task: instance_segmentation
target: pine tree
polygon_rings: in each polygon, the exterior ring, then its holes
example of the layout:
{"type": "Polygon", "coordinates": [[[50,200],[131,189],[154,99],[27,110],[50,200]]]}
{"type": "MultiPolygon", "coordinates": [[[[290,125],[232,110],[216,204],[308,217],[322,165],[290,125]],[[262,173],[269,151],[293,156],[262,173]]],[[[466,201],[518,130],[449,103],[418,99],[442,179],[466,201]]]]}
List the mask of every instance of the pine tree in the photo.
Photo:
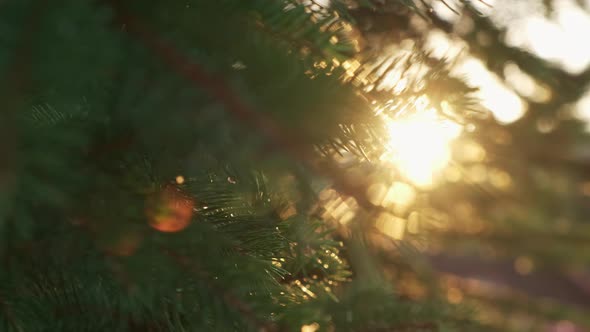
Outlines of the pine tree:
{"type": "MultiPolygon", "coordinates": [[[[457,34],[454,25],[441,19],[427,1],[377,1],[217,0],[165,1],[11,0],[0,3],[0,63],[2,103],[0,166],[0,329],[10,331],[467,331],[506,330],[510,325],[478,318],[470,305],[457,305],[458,287],[440,288],[428,261],[443,262],[432,251],[481,253],[492,249],[497,256],[518,257],[522,269],[545,266],[557,269],[585,268],[588,254],[582,251],[587,232],[582,220],[584,196],[570,190],[584,181],[584,162],[569,153],[584,142],[582,123],[565,115],[563,109],[583,96],[589,74],[571,75],[525,51],[508,46],[500,37],[502,29],[477,13],[477,6],[465,1],[458,17],[468,17],[475,25],[470,32],[457,34]],[[483,168],[489,180],[474,183],[465,177],[425,190],[409,181],[403,171],[382,161],[394,131],[389,120],[424,111],[425,105],[436,111],[437,121],[450,121],[458,126],[477,128],[462,135],[493,157],[457,163],[459,169],[483,168]],[[508,126],[494,120],[477,99],[477,88],[455,74],[453,59],[435,56],[426,46],[427,35],[436,29],[467,43],[470,54],[482,58],[489,71],[503,78],[503,66],[512,62],[552,91],[552,98],[542,102],[526,100],[529,110],[522,119],[508,126]],[[491,42],[480,43],[483,31],[491,42]],[[551,130],[535,130],[541,122],[551,130]]],[[[532,329],[562,317],[588,325],[575,311],[553,312],[540,304],[532,329]]],[[[489,306],[522,309],[522,301],[491,299],[473,293],[471,298],[489,306]]]]}

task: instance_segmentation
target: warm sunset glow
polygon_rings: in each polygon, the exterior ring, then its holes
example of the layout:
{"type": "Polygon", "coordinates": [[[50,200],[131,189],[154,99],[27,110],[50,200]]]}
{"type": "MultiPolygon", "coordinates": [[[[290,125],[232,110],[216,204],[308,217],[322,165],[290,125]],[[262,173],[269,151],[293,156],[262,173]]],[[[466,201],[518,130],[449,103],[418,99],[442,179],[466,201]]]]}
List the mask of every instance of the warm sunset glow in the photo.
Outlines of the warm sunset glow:
{"type": "MultiPolygon", "coordinates": [[[[481,105],[492,112],[495,119],[501,123],[508,124],[518,120],[523,116],[526,111],[526,106],[518,95],[511,90],[504,84],[500,78],[490,72],[482,61],[474,58],[467,58],[459,64],[456,70],[458,75],[463,75],[468,83],[479,88],[479,90],[474,96],[481,100],[481,105]]],[[[523,82],[519,81],[514,83],[522,87],[523,82]]]]}
{"type": "Polygon", "coordinates": [[[433,31],[429,34],[426,45],[427,49],[436,57],[458,58],[452,72],[455,76],[464,78],[469,85],[479,88],[472,96],[481,101],[481,105],[491,112],[495,119],[501,123],[508,124],[520,119],[526,111],[526,106],[514,89],[524,96],[538,102],[546,102],[550,97],[550,92],[526,74],[516,65],[512,63],[507,64],[504,73],[506,77],[506,81],[489,71],[486,64],[474,57],[464,54],[465,44],[458,40],[450,39],[445,33],[433,31]]]}
{"type": "Polygon", "coordinates": [[[572,73],[581,73],[590,63],[590,50],[585,44],[579,42],[580,32],[590,29],[590,14],[573,1],[560,1],[555,4],[554,11],[550,17],[537,13],[517,18],[510,22],[507,30],[506,39],[507,43],[513,46],[522,47],[531,51],[540,57],[554,63],[572,73]]]}
{"type": "Polygon", "coordinates": [[[462,127],[454,122],[440,117],[434,109],[430,108],[415,113],[404,118],[386,119],[389,136],[388,152],[383,157],[386,161],[391,161],[402,173],[406,177],[416,185],[424,187],[432,185],[436,174],[446,166],[450,160],[450,143],[461,133],[462,127]]]}

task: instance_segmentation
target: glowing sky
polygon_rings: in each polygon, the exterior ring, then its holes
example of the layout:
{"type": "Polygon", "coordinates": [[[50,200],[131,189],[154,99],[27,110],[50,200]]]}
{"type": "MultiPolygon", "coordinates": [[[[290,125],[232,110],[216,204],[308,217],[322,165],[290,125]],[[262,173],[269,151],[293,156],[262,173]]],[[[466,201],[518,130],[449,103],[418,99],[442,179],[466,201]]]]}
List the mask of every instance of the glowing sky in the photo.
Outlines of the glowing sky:
{"type": "MultiPolygon", "coordinates": [[[[525,49],[573,74],[583,71],[590,65],[590,49],[580,37],[590,32],[590,14],[573,0],[561,0],[555,1],[554,11],[548,16],[541,0],[486,0],[491,6],[477,5],[478,9],[495,23],[506,30],[506,41],[508,45],[525,49]]],[[[492,112],[497,121],[508,124],[520,119],[527,110],[527,105],[521,96],[536,102],[543,102],[549,99],[552,92],[524,72],[514,63],[507,63],[504,68],[505,81],[489,71],[479,59],[469,55],[467,45],[459,39],[451,39],[447,34],[435,30],[428,35],[427,46],[436,57],[445,57],[456,60],[454,74],[465,78],[469,84],[481,88],[476,96],[481,100],[481,104],[492,112]]],[[[434,110],[426,108],[407,118],[399,119],[386,119],[390,137],[389,150],[384,158],[394,163],[404,176],[416,185],[427,186],[432,184],[436,173],[443,169],[450,161],[450,143],[461,133],[462,127],[449,121],[438,119],[434,110]]],[[[577,104],[577,115],[590,123],[590,93],[577,104]]],[[[451,11],[441,2],[434,2],[434,9],[446,20],[456,20],[460,17],[451,11]]]]}

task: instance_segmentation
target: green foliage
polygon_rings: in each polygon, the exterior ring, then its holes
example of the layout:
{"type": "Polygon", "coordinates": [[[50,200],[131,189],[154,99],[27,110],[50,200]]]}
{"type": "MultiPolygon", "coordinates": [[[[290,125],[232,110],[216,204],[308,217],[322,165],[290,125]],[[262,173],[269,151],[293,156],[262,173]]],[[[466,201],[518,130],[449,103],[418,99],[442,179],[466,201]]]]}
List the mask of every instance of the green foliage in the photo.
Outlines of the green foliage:
{"type": "Polygon", "coordinates": [[[125,4],[65,0],[50,4],[33,1],[10,1],[2,4],[3,44],[1,50],[5,78],[13,74],[20,83],[11,90],[7,121],[13,129],[15,149],[8,172],[15,181],[3,198],[0,228],[3,264],[0,289],[1,327],[10,331],[90,331],[299,330],[302,325],[316,322],[324,329],[350,330],[366,326],[378,327],[432,318],[429,314],[414,314],[421,306],[399,303],[394,292],[351,280],[352,272],[342,251],[348,252],[313,212],[315,204],[308,196],[309,177],[292,177],[297,168],[265,134],[231,116],[232,102],[223,101],[222,84],[246,104],[292,133],[306,149],[338,141],[366,140],[375,124],[368,106],[352,85],[341,84],[339,70],[330,63],[350,58],[352,47],[341,29],[345,23],[333,12],[314,13],[295,1],[194,1],[182,4],[137,2],[125,4]],[[155,52],[153,47],[176,49],[216,80],[199,86],[155,52]],[[164,222],[180,221],[185,228],[176,233],[158,232],[164,222]],[[284,215],[292,204],[296,204],[295,215],[284,215]],[[285,187],[277,188],[274,184],[286,181],[285,187]],[[19,73],[9,74],[18,63],[19,73]]]}

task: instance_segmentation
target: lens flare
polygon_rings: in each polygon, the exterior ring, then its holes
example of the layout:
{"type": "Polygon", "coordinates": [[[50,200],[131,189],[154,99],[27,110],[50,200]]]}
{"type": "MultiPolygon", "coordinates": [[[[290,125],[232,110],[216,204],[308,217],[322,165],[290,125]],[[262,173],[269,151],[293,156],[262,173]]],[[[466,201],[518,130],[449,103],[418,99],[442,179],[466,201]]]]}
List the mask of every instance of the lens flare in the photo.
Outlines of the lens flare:
{"type": "Polygon", "coordinates": [[[427,187],[433,184],[436,173],[442,170],[449,163],[451,156],[450,143],[461,134],[462,127],[453,121],[443,118],[432,107],[422,110],[418,110],[410,115],[394,119],[387,117],[385,119],[389,137],[387,147],[387,152],[383,155],[382,159],[393,163],[408,180],[421,187],[427,187]]]}
{"type": "Polygon", "coordinates": [[[194,201],[187,195],[186,195],[177,187],[169,185],[159,192],[149,197],[146,202],[146,213],[150,226],[159,231],[168,233],[179,232],[189,226],[193,215],[194,201]]]}

